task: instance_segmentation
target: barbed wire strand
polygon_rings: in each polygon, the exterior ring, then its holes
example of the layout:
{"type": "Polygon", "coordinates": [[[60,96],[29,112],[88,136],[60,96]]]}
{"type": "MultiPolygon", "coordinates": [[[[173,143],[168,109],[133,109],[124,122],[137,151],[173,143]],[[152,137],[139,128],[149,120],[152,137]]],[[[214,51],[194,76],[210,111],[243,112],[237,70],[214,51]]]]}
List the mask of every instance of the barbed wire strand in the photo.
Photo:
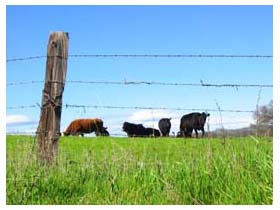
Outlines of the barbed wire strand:
{"type": "Polygon", "coordinates": [[[38,106],[36,105],[23,105],[21,106],[12,106],[5,108],[8,109],[23,109],[34,108],[38,108],[38,106]]]}
{"type": "Polygon", "coordinates": [[[187,58],[270,58],[273,56],[269,55],[240,55],[234,54],[236,55],[230,54],[185,54],[76,54],[72,55],[69,55],[69,57],[144,57],[163,58],[181,58],[179,57],[187,58]]]}
{"type": "Polygon", "coordinates": [[[6,83],[6,86],[19,86],[23,85],[36,84],[42,83],[45,81],[18,81],[16,82],[12,82],[6,83]]]}
{"type": "MultiPolygon", "coordinates": [[[[77,58],[77,57],[82,58],[80,57],[87,58],[93,57],[97,58],[101,57],[106,58],[112,57],[127,58],[156,58],[273,58],[273,56],[271,55],[259,55],[261,54],[249,55],[225,54],[212,54],[214,55],[208,54],[71,54],[67,56],[77,58]]],[[[49,57],[47,56],[37,55],[39,56],[32,56],[17,58],[12,58],[6,59],[6,62],[13,62],[29,60],[45,58],[49,57]]]]}
{"type": "MultiPolygon", "coordinates": [[[[92,84],[113,85],[149,85],[170,86],[191,86],[212,87],[228,87],[232,88],[247,87],[269,88],[273,88],[273,85],[267,84],[217,84],[205,83],[201,80],[200,79],[200,83],[188,83],[168,82],[148,81],[126,81],[128,80],[120,81],[92,81],[74,80],[70,80],[65,83],[80,84],[92,84]]],[[[8,86],[17,86],[22,85],[37,84],[45,82],[43,81],[20,81],[18,82],[10,82],[5,85],[8,86]]],[[[57,81],[47,81],[50,82],[57,83],[57,81]]]]}
{"type": "Polygon", "coordinates": [[[249,110],[226,110],[208,109],[202,109],[188,108],[184,108],[160,107],[150,107],[132,106],[111,106],[89,105],[81,105],[65,104],[66,108],[72,107],[70,108],[94,108],[99,109],[97,108],[114,109],[132,109],[151,110],[167,110],[186,111],[210,111],[215,112],[219,111],[226,112],[244,112],[251,113],[255,111],[249,110]]]}
{"type": "MultiPolygon", "coordinates": [[[[200,108],[202,109],[189,108],[185,108],[163,107],[152,107],[132,106],[116,106],[102,105],[104,106],[98,105],[85,105],[71,104],[67,104],[62,107],[65,107],[66,109],[71,108],[81,108],[86,109],[86,108],[105,109],[127,109],[146,110],[166,110],[185,111],[198,111],[215,112],[219,112],[219,111],[223,112],[227,112],[246,113],[252,113],[255,111],[251,110],[242,110],[224,109],[220,110],[216,109],[200,108]]],[[[35,105],[30,105],[14,106],[10,106],[5,109],[11,110],[14,109],[22,109],[35,108],[39,108],[37,104],[35,105]]]]}
{"type": "Polygon", "coordinates": [[[46,56],[28,56],[30,57],[26,57],[16,58],[6,59],[6,62],[11,62],[22,61],[28,60],[39,59],[48,57],[46,56]]]}

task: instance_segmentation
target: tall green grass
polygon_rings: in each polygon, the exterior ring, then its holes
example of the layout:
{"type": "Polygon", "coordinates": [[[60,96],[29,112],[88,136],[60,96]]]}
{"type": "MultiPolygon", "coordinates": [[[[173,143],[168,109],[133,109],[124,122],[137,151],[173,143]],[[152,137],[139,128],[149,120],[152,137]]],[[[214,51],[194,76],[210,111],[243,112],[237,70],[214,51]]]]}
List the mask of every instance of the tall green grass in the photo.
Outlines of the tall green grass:
{"type": "Polygon", "coordinates": [[[49,167],[40,165],[36,161],[36,143],[33,137],[23,136],[7,136],[7,163],[6,200],[7,204],[272,204],[272,138],[239,138],[227,139],[224,145],[220,139],[186,139],[164,138],[151,139],[147,138],[118,138],[108,137],[88,138],[64,137],[60,139],[57,163],[49,167]]]}

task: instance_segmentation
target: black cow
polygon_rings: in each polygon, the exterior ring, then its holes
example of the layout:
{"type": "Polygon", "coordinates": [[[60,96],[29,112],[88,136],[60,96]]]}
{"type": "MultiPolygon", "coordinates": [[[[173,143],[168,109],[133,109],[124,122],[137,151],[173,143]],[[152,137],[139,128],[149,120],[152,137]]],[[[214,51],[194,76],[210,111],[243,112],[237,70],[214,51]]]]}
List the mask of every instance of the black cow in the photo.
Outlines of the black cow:
{"type": "Polygon", "coordinates": [[[191,135],[194,128],[196,134],[196,138],[198,138],[198,132],[196,131],[201,130],[202,132],[202,138],[204,135],[204,127],[206,120],[207,116],[210,116],[210,114],[203,113],[199,113],[195,112],[196,113],[192,113],[184,115],[181,119],[180,126],[180,132],[181,136],[187,137],[191,137],[191,135]]]}
{"type": "Polygon", "coordinates": [[[123,131],[127,133],[128,137],[136,137],[136,136],[140,137],[147,136],[146,129],[142,124],[135,124],[127,122],[124,122],[122,127],[123,131]]]}
{"type": "Polygon", "coordinates": [[[159,130],[152,128],[146,128],[145,131],[146,131],[146,135],[150,137],[159,137],[160,135],[160,134],[159,130]]]}
{"type": "Polygon", "coordinates": [[[160,130],[162,134],[162,136],[169,136],[169,134],[171,126],[171,121],[170,123],[171,118],[162,118],[161,120],[160,118],[158,125],[160,130]]]}

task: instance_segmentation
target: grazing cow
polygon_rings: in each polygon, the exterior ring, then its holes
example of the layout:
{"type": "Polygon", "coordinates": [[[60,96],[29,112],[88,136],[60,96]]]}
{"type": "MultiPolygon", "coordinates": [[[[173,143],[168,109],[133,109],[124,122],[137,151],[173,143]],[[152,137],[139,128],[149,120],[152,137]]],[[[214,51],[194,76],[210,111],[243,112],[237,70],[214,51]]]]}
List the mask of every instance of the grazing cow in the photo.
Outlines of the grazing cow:
{"type": "Polygon", "coordinates": [[[147,136],[146,132],[146,128],[141,124],[135,124],[127,122],[124,122],[122,127],[123,131],[127,133],[128,137],[137,137],[135,136],[140,137],[147,136]]]}
{"type": "Polygon", "coordinates": [[[181,136],[187,137],[191,137],[191,135],[194,128],[196,134],[196,138],[198,138],[198,132],[196,131],[201,130],[202,132],[202,138],[204,135],[204,127],[206,120],[207,117],[211,115],[203,112],[204,113],[200,113],[194,112],[196,113],[192,113],[185,115],[181,118],[180,127],[180,132],[181,136]]]}
{"type": "Polygon", "coordinates": [[[146,131],[146,135],[150,137],[159,137],[160,135],[160,134],[159,130],[152,128],[146,128],[145,131],[146,131]]]}
{"type": "Polygon", "coordinates": [[[108,136],[109,134],[109,132],[108,132],[106,127],[103,127],[103,121],[100,119],[97,118],[93,119],[77,119],[71,122],[69,126],[67,128],[64,133],[65,136],[74,135],[79,135],[84,136],[85,133],[90,133],[95,132],[96,136],[101,136],[99,135],[108,136]]]}
{"type": "Polygon", "coordinates": [[[160,130],[162,134],[162,136],[167,136],[168,138],[170,130],[171,126],[171,121],[170,123],[171,118],[162,118],[161,120],[160,118],[158,125],[160,130]]]}

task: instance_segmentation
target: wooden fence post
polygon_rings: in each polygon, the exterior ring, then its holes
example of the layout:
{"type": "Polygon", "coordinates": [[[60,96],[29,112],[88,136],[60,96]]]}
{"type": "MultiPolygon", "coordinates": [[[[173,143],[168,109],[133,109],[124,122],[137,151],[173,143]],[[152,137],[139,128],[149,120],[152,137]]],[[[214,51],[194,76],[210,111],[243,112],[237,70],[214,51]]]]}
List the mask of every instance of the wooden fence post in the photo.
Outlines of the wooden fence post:
{"type": "Polygon", "coordinates": [[[44,89],[43,88],[42,97],[41,112],[39,124],[37,129],[38,143],[38,151],[39,159],[45,163],[50,163],[54,161],[57,154],[58,146],[58,142],[60,135],[60,125],[62,105],[62,99],[67,69],[68,48],[68,44],[69,38],[68,33],[64,32],[52,32],[49,37],[47,52],[47,56],[46,69],[44,89]]]}

